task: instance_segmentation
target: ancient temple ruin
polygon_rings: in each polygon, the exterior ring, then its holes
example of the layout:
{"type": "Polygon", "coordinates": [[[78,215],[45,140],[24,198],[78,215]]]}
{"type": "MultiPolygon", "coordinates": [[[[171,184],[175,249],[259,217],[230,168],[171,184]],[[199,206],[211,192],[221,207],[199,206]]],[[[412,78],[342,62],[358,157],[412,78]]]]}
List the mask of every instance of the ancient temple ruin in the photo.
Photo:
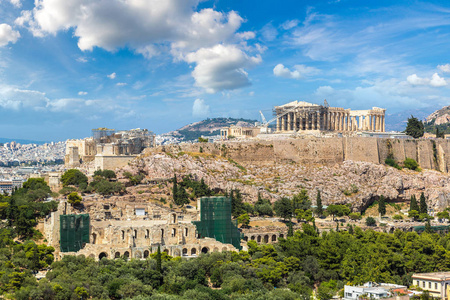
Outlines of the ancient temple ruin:
{"type": "Polygon", "coordinates": [[[319,105],[302,101],[295,101],[273,108],[276,115],[276,129],[277,133],[313,130],[344,132],[359,132],[363,131],[378,132],[385,132],[385,109],[374,107],[368,110],[354,110],[335,107],[329,107],[326,103],[323,105],[319,105]]]}

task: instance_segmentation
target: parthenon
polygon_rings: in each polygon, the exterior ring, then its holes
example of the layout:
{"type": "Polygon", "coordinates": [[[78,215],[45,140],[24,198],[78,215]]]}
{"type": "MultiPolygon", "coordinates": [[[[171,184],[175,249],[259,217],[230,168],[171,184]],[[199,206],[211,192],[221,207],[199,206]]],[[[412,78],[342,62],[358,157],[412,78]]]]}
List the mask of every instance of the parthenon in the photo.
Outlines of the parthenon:
{"type": "Polygon", "coordinates": [[[367,131],[376,132],[385,132],[385,109],[374,107],[368,110],[353,110],[336,107],[330,107],[327,105],[319,105],[301,101],[294,101],[274,108],[277,118],[276,128],[278,133],[285,132],[292,132],[308,130],[347,132],[367,131]]]}

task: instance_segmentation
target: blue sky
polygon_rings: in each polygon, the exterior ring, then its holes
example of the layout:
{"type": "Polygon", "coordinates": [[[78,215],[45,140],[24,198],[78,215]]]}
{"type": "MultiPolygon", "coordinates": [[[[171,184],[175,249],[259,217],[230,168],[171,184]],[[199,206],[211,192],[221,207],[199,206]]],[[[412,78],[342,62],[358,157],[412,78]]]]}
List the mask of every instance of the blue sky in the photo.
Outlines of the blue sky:
{"type": "Polygon", "coordinates": [[[91,128],[106,127],[119,129],[144,128],[160,133],[176,129],[188,123],[210,117],[238,117],[258,119],[260,109],[269,117],[273,106],[296,100],[322,103],[325,98],[331,106],[365,110],[373,106],[386,108],[392,114],[411,109],[429,111],[450,104],[449,90],[450,86],[450,4],[446,1],[319,1],[223,0],[209,1],[187,0],[36,0],[0,0],[0,136],[36,140],[61,140],[89,136],[91,128]]]}

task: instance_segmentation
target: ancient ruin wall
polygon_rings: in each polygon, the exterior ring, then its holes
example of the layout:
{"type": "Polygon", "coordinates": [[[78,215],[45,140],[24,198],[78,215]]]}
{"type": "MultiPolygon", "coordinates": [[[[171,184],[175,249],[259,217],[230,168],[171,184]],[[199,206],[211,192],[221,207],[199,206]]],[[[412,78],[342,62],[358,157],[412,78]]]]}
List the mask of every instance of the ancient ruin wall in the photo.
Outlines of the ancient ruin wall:
{"type": "Polygon", "coordinates": [[[347,137],[337,138],[291,138],[269,141],[229,141],[221,143],[204,143],[163,146],[157,148],[149,149],[149,152],[161,151],[176,154],[180,152],[200,152],[224,156],[243,164],[249,163],[272,164],[283,161],[291,161],[303,164],[311,164],[330,165],[342,162],[346,160],[361,161],[376,163],[383,163],[390,154],[396,161],[401,162],[408,158],[414,158],[423,169],[434,169],[444,172],[448,172],[450,164],[450,140],[429,140],[425,139],[413,140],[377,138],[367,137],[347,137]]]}

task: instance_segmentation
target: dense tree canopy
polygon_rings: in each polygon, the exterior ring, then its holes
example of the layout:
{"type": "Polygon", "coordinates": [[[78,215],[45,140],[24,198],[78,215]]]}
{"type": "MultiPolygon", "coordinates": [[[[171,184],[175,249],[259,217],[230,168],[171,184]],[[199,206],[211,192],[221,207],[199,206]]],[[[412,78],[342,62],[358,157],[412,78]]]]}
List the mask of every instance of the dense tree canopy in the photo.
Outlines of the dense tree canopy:
{"type": "Polygon", "coordinates": [[[83,183],[87,185],[88,181],[88,180],[87,176],[80,171],[76,169],[69,169],[62,175],[61,179],[61,183],[65,186],[71,185],[78,186],[83,183]]]}
{"type": "Polygon", "coordinates": [[[407,120],[407,126],[405,132],[408,135],[415,138],[419,138],[423,136],[424,134],[424,124],[416,118],[412,116],[407,120]]]}

